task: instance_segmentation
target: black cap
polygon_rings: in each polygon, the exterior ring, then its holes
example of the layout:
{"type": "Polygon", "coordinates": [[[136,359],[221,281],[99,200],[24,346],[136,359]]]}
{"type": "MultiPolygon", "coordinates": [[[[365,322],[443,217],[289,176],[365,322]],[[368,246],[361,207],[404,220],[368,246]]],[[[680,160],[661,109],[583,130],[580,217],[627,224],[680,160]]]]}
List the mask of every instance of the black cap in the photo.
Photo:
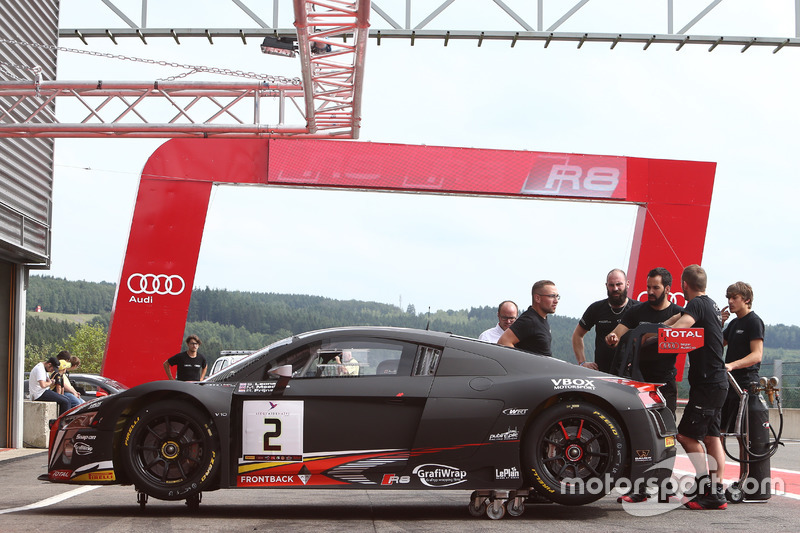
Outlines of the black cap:
{"type": "Polygon", "coordinates": [[[57,358],[55,357],[49,357],[47,361],[48,365],[49,364],[56,369],[60,368],[59,367],[59,362],[57,358]]]}

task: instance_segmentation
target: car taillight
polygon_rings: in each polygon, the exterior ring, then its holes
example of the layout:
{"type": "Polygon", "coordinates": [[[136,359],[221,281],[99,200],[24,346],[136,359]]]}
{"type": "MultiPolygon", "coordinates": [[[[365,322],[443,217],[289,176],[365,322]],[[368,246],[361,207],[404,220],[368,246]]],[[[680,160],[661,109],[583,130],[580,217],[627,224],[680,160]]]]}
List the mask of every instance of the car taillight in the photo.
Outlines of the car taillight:
{"type": "Polygon", "coordinates": [[[638,396],[645,408],[662,407],[665,405],[665,401],[659,390],[660,384],[646,383],[624,378],[611,378],[605,380],[629,386],[637,389],[638,396]]]}
{"type": "Polygon", "coordinates": [[[656,406],[660,407],[664,406],[665,402],[663,397],[660,392],[656,389],[647,392],[639,391],[639,397],[645,407],[648,408],[656,406]]]}

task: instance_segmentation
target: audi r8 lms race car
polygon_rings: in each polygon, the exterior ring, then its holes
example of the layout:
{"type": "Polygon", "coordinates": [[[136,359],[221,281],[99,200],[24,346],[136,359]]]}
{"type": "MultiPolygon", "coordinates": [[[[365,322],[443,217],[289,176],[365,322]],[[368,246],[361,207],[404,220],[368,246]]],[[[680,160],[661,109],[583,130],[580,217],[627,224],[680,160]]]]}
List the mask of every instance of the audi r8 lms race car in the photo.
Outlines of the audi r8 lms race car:
{"type": "Polygon", "coordinates": [[[294,336],[270,345],[200,383],[158,380],[78,406],[57,420],[51,431],[47,480],[54,482],[134,485],[142,507],[149,497],[199,504],[200,493],[230,487],[470,490],[469,512],[494,518],[523,513],[525,500],[536,495],[561,504],[576,505],[594,502],[612,489],[616,480],[646,481],[652,487],[669,478],[675,453],[675,422],[656,386],[613,376],[524,351],[439,332],[393,328],[357,327],[322,330],[294,336]]]}

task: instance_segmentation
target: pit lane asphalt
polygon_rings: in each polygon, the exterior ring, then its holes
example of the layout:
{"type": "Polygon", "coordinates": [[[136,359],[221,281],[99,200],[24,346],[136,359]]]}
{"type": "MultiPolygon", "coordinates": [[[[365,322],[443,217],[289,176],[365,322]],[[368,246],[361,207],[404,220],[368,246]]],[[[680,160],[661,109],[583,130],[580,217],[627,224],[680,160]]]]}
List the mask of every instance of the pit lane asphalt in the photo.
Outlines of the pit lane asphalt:
{"type": "MultiPolygon", "coordinates": [[[[193,512],[182,502],[167,502],[151,499],[144,510],[139,510],[134,489],[129,486],[88,487],[40,482],[36,477],[46,471],[46,455],[43,451],[26,453],[0,452],[0,533],[57,528],[74,533],[115,532],[281,531],[326,533],[343,531],[368,532],[492,531],[514,532],[535,530],[572,533],[589,528],[593,531],[628,531],[669,532],[715,530],[763,532],[800,530],[800,493],[793,497],[775,495],[766,503],[729,504],[726,511],[691,511],[681,507],[670,508],[669,512],[647,516],[643,507],[636,507],[630,512],[617,502],[613,494],[587,506],[569,507],[554,504],[528,505],[522,517],[495,520],[471,517],[466,510],[469,491],[424,491],[256,489],[234,489],[204,493],[199,509],[193,512]]],[[[771,460],[773,469],[800,471],[800,442],[790,442],[771,460]]]]}

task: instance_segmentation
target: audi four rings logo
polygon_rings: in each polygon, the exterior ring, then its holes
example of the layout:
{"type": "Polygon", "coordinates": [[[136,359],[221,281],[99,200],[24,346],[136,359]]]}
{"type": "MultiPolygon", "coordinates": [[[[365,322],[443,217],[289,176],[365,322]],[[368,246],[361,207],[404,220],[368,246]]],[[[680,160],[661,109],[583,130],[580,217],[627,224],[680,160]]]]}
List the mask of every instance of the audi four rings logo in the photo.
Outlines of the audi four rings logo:
{"type": "Polygon", "coordinates": [[[127,287],[133,294],[162,295],[177,295],[182,293],[185,288],[185,282],[182,277],[178,275],[134,273],[130,275],[127,281],[127,287]]]}

